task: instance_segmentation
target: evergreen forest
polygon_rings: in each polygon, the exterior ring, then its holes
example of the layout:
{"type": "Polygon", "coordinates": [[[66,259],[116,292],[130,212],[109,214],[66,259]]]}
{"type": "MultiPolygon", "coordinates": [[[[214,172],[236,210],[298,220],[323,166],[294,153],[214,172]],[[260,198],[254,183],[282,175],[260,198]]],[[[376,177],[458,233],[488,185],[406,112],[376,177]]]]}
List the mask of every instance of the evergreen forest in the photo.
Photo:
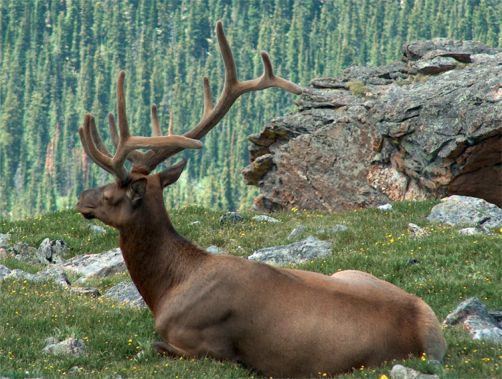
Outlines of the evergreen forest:
{"type": "MultiPolygon", "coordinates": [[[[502,1],[497,0],[143,0],[0,0],[0,218],[17,218],[74,206],[78,194],[84,189],[109,182],[112,178],[86,157],[79,142],[78,131],[86,112],[94,113],[103,138],[110,143],[106,114],[116,108],[116,78],[120,70],[126,70],[126,99],[129,123],[132,134],[151,135],[150,105],[157,103],[162,126],[166,131],[170,111],[174,118],[174,133],[181,134],[196,125],[203,111],[203,76],[209,76],[214,99],[223,86],[223,68],[214,31],[216,20],[222,20],[227,37],[232,47],[240,79],[250,79],[262,73],[260,50],[269,51],[276,73],[305,87],[315,77],[335,75],[349,65],[379,65],[399,58],[401,45],[407,41],[440,37],[480,41],[494,47],[502,45],[502,1]]],[[[245,94],[233,107],[223,120],[203,140],[203,150],[182,153],[190,162],[178,184],[165,192],[168,206],[197,205],[221,209],[236,209],[249,206],[257,188],[245,186],[240,171],[248,162],[247,137],[261,129],[270,119],[294,110],[294,96],[277,89],[270,89],[262,92],[245,94]]]]}

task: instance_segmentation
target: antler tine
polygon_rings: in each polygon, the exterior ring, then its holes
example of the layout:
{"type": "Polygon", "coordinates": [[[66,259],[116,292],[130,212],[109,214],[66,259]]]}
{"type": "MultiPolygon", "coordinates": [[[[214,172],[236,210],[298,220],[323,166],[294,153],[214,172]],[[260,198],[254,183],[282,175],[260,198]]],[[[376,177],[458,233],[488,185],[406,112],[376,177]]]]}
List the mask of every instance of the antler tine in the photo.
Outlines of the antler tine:
{"type": "Polygon", "coordinates": [[[127,173],[121,164],[117,165],[114,159],[102,152],[98,147],[98,143],[94,140],[93,135],[97,135],[97,132],[93,115],[87,114],[84,120],[84,125],[79,130],[80,138],[85,151],[92,160],[105,170],[111,173],[121,180],[125,180],[127,177],[127,173]]]}
{"type": "Polygon", "coordinates": [[[206,117],[213,109],[212,99],[209,81],[208,77],[204,77],[203,80],[204,103],[204,108],[203,117],[206,117]]]}
{"type": "Polygon", "coordinates": [[[226,91],[230,92],[230,91],[238,82],[236,68],[232,52],[223,30],[223,25],[221,21],[218,21],[216,27],[217,38],[220,48],[221,53],[225,68],[225,77],[224,92],[226,91]]]}
{"type": "Polygon", "coordinates": [[[111,157],[98,132],[92,115],[88,114],[85,117],[83,126],[79,128],[79,133],[82,144],[88,156],[102,168],[116,176],[119,180],[124,181],[128,178],[128,173],[124,167],[125,160],[128,159],[132,161],[134,165],[143,168],[142,172],[150,173],[153,168],[147,166],[145,171],[145,165],[142,163],[157,150],[168,147],[172,149],[174,148],[185,149],[202,148],[202,142],[178,135],[161,136],[158,120],[156,106],[152,106],[152,119],[153,137],[146,137],[130,136],[128,126],[125,104],[124,86],[125,72],[120,71],[117,82],[117,103],[118,123],[119,133],[117,133],[114,116],[109,114],[108,119],[112,141],[116,148],[115,156],[111,157]],[[153,150],[145,154],[135,150],[143,148],[148,148],[153,150]]]}
{"type": "MultiPolygon", "coordinates": [[[[191,130],[185,133],[184,136],[193,139],[200,139],[206,135],[224,116],[229,110],[237,98],[246,92],[260,90],[271,87],[277,87],[297,95],[302,93],[301,87],[281,77],[274,75],[272,66],[268,54],[264,52],[261,54],[264,67],[264,73],[258,78],[241,82],[238,80],[236,68],[231,49],[224,33],[222,21],[218,21],[216,27],[217,38],[225,68],[225,82],[223,90],[215,106],[213,108],[209,83],[209,78],[204,78],[203,84],[204,102],[204,109],[202,118],[196,126],[191,130]]],[[[150,152],[142,163],[143,167],[153,170],[159,163],[183,150],[180,146],[166,147],[154,152],[150,152]]]]}
{"type": "Polygon", "coordinates": [[[156,104],[153,104],[151,108],[152,129],[152,136],[161,136],[162,134],[160,128],[160,126],[157,113],[157,108],[156,104]]]}

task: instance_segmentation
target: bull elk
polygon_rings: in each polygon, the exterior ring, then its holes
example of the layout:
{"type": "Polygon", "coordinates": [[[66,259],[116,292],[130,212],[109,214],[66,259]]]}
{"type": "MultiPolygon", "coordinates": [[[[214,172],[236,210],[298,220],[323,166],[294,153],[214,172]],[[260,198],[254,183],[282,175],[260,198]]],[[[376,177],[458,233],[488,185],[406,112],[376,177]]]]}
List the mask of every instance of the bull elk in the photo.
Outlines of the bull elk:
{"type": "Polygon", "coordinates": [[[125,108],[124,85],[125,73],[120,71],[117,84],[118,133],[113,115],[109,116],[110,133],[117,152],[112,157],[98,133],[92,114],[87,114],[79,133],[84,150],[94,162],[116,177],[116,182],[94,189],[83,191],[76,207],[84,217],[98,219],[120,231],[120,246],[130,275],[153,315],[156,329],[162,340],[153,344],[158,352],[173,356],[194,357],[209,356],[219,360],[235,361],[270,377],[308,377],[322,373],[339,374],[363,366],[374,366],[388,360],[426,353],[430,359],[441,361],[445,353],[446,345],[436,316],[425,302],[393,285],[366,273],[352,270],[339,272],[331,276],[294,269],[282,269],[236,257],[211,255],[180,236],[172,225],[163,203],[163,189],[178,179],[186,164],[184,160],[156,174],[151,174],[158,164],[184,149],[197,149],[203,147],[199,140],[219,122],[239,96],[246,92],[275,87],[297,94],[301,93],[300,87],[274,74],[268,54],[262,53],[264,72],[260,78],[244,81],[238,80],[231,50],[224,34],[222,24],[217,22],[216,32],[225,68],[225,84],[219,99],[213,107],[208,79],[204,78],[204,108],[201,120],[194,128],[183,135],[161,135],[155,104],[151,109],[152,137],[130,136],[125,108]],[[123,166],[126,160],[133,162],[130,173],[123,166]]]}

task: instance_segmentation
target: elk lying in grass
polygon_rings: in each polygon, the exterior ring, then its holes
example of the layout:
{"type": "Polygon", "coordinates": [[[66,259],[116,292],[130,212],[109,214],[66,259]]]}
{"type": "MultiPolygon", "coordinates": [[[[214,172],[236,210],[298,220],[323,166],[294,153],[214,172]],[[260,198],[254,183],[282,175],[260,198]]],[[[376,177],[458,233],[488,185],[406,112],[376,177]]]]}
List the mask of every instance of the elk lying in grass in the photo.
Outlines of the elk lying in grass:
{"type": "Polygon", "coordinates": [[[117,178],[115,183],[82,192],[77,209],[87,218],[97,218],[120,231],[120,244],[129,273],[154,316],[156,330],[163,340],[154,344],[157,351],[174,356],[194,357],[207,355],[216,359],[237,361],[267,376],[282,377],[306,377],[322,373],[337,374],[362,366],[373,366],[387,360],[426,353],[430,359],[441,360],[445,352],[445,345],[440,326],[433,312],[425,302],[393,285],[363,272],[353,271],[339,272],[330,277],[316,273],[291,269],[282,269],[236,257],[210,255],[179,235],[171,223],[163,203],[163,189],[177,180],[185,166],[185,160],[157,174],[150,174],[158,164],[186,148],[201,148],[200,138],[218,123],[239,96],[246,92],[275,87],[297,94],[302,90],[292,83],[274,75],[268,55],[263,52],[264,74],[255,80],[239,81],[230,48],[223,32],[222,25],[218,22],[216,30],[225,66],[225,84],[219,100],[213,108],[207,77],[204,80],[204,113],[197,127],[182,135],[161,136],[156,108],[152,107],[152,138],[129,136],[123,85],[125,74],[120,72],[117,87],[118,134],[113,115],[109,117],[110,129],[116,152],[114,156],[110,154],[99,136],[93,117],[88,114],[79,133],[85,150],[92,160],[117,178]],[[125,170],[124,163],[127,158],[133,165],[130,174],[125,170]]]}

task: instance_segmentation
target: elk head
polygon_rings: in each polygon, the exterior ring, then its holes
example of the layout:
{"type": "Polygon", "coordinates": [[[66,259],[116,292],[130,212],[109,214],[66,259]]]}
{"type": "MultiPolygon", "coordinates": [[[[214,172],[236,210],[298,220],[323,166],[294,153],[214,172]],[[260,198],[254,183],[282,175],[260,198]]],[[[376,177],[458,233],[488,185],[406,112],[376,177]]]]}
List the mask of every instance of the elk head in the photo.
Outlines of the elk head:
{"type": "Polygon", "coordinates": [[[199,140],[213,128],[224,116],[238,97],[247,92],[276,87],[297,94],[301,94],[301,88],[295,84],[280,77],[274,75],[269,56],[266,52],[261,52],[264,68],[264,72],[259,78],[239,82],[231,50],[223,31],[222,23],[218,22],[216,28],[217,36],[225,69],[225,84],[217,102],[213,107],[208,77],[203,78],[204,106],[202,118],[194,128],[183,135],[172,135],[172,117],[171,117],[168,136],[161,136],[156,106],[152,105],[152,137],[130,136],[125,107],[124,85],[125,73],[120,71],[117,83],[117,97],[118,133],[113,114],[109,115],[110,133],[117,152],[113,156],[109,153],[98,132],[92,115],[86,114],[83,126],[79,130],[80,139],[87,154],[95,163],[116,177],[116,182],[94,189],[84,191],[80,196],[77,208],[85,218],[97,218],[109,225],[120,228],[139,218],[152,222],[156,221],[152,219],[159,211],[159,207],[164,211],[161,189],[177,181],[187,163],[183,161],[155,175],[149,175],[161,162],[185,149],[201,148],[202,144],[199,140]],[[128,173],[124,166],[126,160],[132,161],[132,170],[128,173]],[[138,149],[149,149],[143,152],[138,149]]]}

